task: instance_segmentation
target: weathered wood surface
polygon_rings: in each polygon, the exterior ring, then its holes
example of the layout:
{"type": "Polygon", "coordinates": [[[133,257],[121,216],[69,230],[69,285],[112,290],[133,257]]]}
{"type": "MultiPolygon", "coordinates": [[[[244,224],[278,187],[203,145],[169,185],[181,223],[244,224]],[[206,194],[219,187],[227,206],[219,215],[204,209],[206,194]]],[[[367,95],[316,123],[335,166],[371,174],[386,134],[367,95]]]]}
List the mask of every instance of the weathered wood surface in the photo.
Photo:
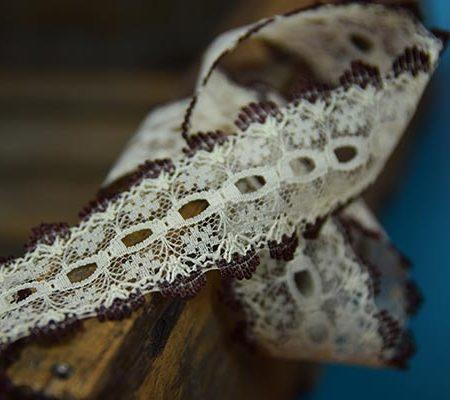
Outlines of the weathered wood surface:
{"type": "Polygon", "coordinates": [[[95,320],[87,321],[83,330],[72,339],[53,346],[31,345],[23,350],[20,358],[11,368],[9,373],[17,386],[26,386],[33,391],[63,399],[259,399],[273,399],[294,398],[301,388],[311,384],[313,370],[301,364],[276,361],[252,354],[239,344],[230,340],[230,333],[224,325],[220,310],[222,305],[216,301],[216,280],[212,279],[199,295],[189,302],[165,299],[158,295],[152,296],[144,308],[125,321],[100,323],[95,320]],[[67,378],[58,377],[53,371],[60,362],[71,366],[71,372],[67,378]]]}
{"type": "MultiPolygon", "coordinates": [[[[274,360],[250,352],[230,339],[230,331],[225,322],[223,305],[217,300],[218,277],[212,273],[206,286],[195,299],[187,301],[165,299],[158,295],[148,296],[146,305],[124,321],[99,323],[96,319],[87,320],[82,331],[56,345],[32,344],[25,347],[17,360],[7,372],[15,386],[61,400],[102,399],[290,399],[314,382],[315,366],[274,360]],[[60,363],[71,367],[66,377],[54,372],[60,363]]],[[[38,131],[32,142],[25,135],[20,149],[2,148],[0,162],[9,168],[0,168],[3,183],[0,212],[0,239],[12,237],[11,243],[2,247],[16,250],[15,243],[25,237],[25,228],[41,221],[64,220],[75,221],[76,212],[100,184],[106,170],[150,106],[188,91],[189,79],[180,78],[180,74],[126,77],[91,77],[95,89],[88,98],[84,78],[74,77],[71,90],[58,92],[54,77],[49,76],[47,85],[35,78],[24,84],[20,78],[11,84],[5,72],[0,79],[8,83],[0,93],[0,104],[4,105],[0,120],[1,131],[21,134],[31,130],[38,131]],[[47,146],[39,146],[39,141],[45,141],[47,146]],[[36,200],[29,202],[31,192],[36,200]],[[23,120],[24,109],[29,119],[23,120]],[[35,181],[27,181],[34,175],[35,181]]],[[[221,29],[313,2],[291,0],[284,2],[249,0],[221,29]]]]}

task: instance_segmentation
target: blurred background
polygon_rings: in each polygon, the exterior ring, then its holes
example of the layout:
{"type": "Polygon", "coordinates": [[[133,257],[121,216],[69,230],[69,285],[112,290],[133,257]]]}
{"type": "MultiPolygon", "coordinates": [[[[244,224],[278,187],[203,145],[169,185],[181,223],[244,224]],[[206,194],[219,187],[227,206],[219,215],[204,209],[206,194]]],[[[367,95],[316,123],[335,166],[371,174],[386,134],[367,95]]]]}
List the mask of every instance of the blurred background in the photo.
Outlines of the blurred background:
{"type": "MultiPolygon", "coordinates": [[[[155,105],[190,93],[202,51],[215,35],[227,29],[309,2],[304,0],[122,0],[70,0],[10,1],[0,0],[0,255],[19,254],[31,227],[42,222],[68,221],[75,224],[78,210],[95,194],[110,167],[147,112],[155,105]]],[[[380,371],[348,367],[326,367],[320,382],[308,399],[407,399],[449,399],[450,320],[448,314],[450,203],[450,51],[444,56],[413,127],[390,166],[397,173],[384,175],[384,182],[395,176],[395,186],[389,185],[389,195],[380,203],[376,191],[369,194],[394,242],[411,258],[415,266],[413,275],[424,291],[426,302],[413,326],[420,349],[408,372],[380,371]]],[[[422,7],[428,25],[450,30],[450,3],[446,0],[423,0],[422,7]]]]}

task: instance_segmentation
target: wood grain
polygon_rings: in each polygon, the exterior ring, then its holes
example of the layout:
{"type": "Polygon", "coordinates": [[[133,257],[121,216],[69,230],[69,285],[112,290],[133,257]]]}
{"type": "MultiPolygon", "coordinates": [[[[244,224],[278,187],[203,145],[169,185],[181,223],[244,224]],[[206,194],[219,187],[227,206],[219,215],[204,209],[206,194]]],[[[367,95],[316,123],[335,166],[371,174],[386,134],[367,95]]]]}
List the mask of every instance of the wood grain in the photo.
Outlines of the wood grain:
{"type": "MultiPolygon", "coordinates": [[[[219,279],[213,273],[208,285],[193,300],[165,299],[158,295],[147,296],[147,304],[125,321],[101,323],[93,319],[87,321],[82,332],[58,344],[32,344],[25,347],[17,360],[9,369],[8,373],[16,387],[25,387],[32,393],[60,399],[204,399],[273,399],[292,398],[301,388],[311,384],[314,369],[298,363],[275,361],[256,354],[252,354],[240,344],[232,342],[230,329],[225,324],[224,307],[217,299],[219,279]],[[54,373],[55,367],[61,364],[70,366],[71,374],[63,378],[54,373]]],[[[184,216],[188,217],[198,214],[199,205],[194,203],[184,210],[184,216]]]]}

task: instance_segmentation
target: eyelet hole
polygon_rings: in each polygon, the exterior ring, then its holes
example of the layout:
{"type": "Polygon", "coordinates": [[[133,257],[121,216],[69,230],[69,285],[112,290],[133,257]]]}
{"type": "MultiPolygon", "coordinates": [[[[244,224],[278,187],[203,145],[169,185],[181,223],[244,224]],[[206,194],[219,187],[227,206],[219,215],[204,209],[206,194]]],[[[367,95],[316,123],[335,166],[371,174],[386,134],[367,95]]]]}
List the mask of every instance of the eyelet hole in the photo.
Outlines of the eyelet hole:
{"type": "Polygon", "coordinates": [[[182,206],[178,211],[182,217],[186,220],[194,217],[198,215],[208,208],[210,204],[207,200],[203,199],[198,199],[187,203],[182,206]]]}
{"type": "Polygon", "coordinates": [[[373,44],[371,40],[365,36],[358,33],[354,33],[350,34],[349,38],[353,46],[363,53],[366,53],[373,49],[373,44]]]}
{"type": "Polygon", "coordinates": [[[237,187],[241,194],[244,194],[251,193],[255,192],[261,188],[266,184],[266,181],[264,177],[259,175],[253,175],[255,176],[246,177],[239,179],[236,183],[235,181],[235,186],[237,187]]]}
{"type": "Polygon", "coordinates": [[[86,279],[94,273],[97,268],[97,264],[95,263],[91,263],[75,268],[66,274],[68,278],[71,283],[74,283],[82,281],[86,279]]]}
{"type": "Polygon", "coordinates": [[[348,145],[344,145],[346,146],[341,146],[334,149],[334,152],[338,161],[341,163],[347,163],[349,162],[356,157],[357,153],[356,147],[348,145]]]}
{"type": "Polygon", "coordinates": [[[17,291],[13,296],[13,301],[14,303],[18,303],[23,301],[37,291],[36,290],[35,288],[25,288],[17,291]]]}
{"type": "Polygon", "coordinates": [[[121,239],[124,244],[128,247],[131,247],[143,241],[152,235],[152,231],[149,229],[144,229],[134,232],[133,232],[127,235],[121,239]]]}
{"type": "Polygon", "coordinates": [[[314,282],[310,273],[308,270],[301,270],[303,271],[296,272],[294,275],[294,281],[297,288],[300,293],[305,297],[310,297],[314,292],[314,282]]]}
{"type": "Polygon", "coordinates": [[[312,172],[315,168],[315,164],[314,160],[308,157],[300,157],[290,161],[289,164],[292,171],[295,176],[304,176],[312,172]]]}

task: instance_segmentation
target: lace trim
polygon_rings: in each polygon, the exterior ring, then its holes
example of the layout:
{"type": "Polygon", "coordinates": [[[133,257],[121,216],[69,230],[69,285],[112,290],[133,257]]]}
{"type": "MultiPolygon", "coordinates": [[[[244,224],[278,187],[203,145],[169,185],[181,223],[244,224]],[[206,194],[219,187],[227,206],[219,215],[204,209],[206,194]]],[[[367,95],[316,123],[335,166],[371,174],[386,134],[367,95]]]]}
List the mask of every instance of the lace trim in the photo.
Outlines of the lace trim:
{"type": "Polygon", "coordinates": [[[261,347],[276,357],[323,361],[333,361],[371,365],[390,365],[403,369],[414,352],[413,338],[405,327],[408,314],[420,305],[421,296],[414,284],[409,280],[402,256],[391,245],[382,231],[366,227],[360,217],[365,214],[371,218],[365,205],[360,201],[348,207],[336,217],[331,218],[323,225],[320,235],[315,239],[301,242],[290,262],[274,261],[266,256],[250,281],[231,281],[226,288],[225,298],[235,311],[242,312],[245,320],[237,325],[238,335],[253,346],[261,347]]]}
{"type": "MultiPolygon", "coordinates": [[[[74,318],[79,319],[97,315],[101,318],[121,319],[143,302],[143,294],[156,291],[183,296],[191,296],[203,285],[206,271],[218,268],[225,277],[249,278],[256,269],[262,249],[268,247],[276,258],[291,259],[298,240],[294,232],[307,235],[312,226],[342,204],[357,196],[375,179],[401,135],[413,112],[438,58],[441,43],[407,15],[378,6],[326,6],[317,10],[276,17],[222,38],[228,55],[236,45],[258,34],[268,35],[284,43],[295,44],[283,36],[300,26],[316,31],[309,18],[322,17],[341,26],[343,16],[377,22],[382,18],[401,23],[402,32],[393,36],[406,50],[395,59],[387,48],[379,57],[380,67],[374,67],[365,61],[355,62],[348,71],[341,74],[340,84],[306,90],[291,101],[286,101],[277,93],[271,93],[272,103],[255,103],[258,93],[234,84],[218,70],[224,55],[213,48],[216,58],[207,55],[199,87],[185,117],[186,155],[174,158],[147,162],[129,177],[128,190],[113,196],[104,194],[81,213],[81,224],[69,229],[63,225],[41,226],[31,243],[30,251],[20,258],[4,261],[0,273],[0,345],[13,342],[37,330],[74,318]],[[200,135],[197,128],[203,124],[207,129],[200,135]],[[235,127],[231,122],[237,114],[239,121],[235,127]],[[223,95],[230,96],[228,105],[223,95]],[[387,61],[394,67],[386,68],[387,61]]],[[[337,59],[330,49],[320,49],[312,42],[327,67],[320,74],[334,76],[337,59]]]]}

